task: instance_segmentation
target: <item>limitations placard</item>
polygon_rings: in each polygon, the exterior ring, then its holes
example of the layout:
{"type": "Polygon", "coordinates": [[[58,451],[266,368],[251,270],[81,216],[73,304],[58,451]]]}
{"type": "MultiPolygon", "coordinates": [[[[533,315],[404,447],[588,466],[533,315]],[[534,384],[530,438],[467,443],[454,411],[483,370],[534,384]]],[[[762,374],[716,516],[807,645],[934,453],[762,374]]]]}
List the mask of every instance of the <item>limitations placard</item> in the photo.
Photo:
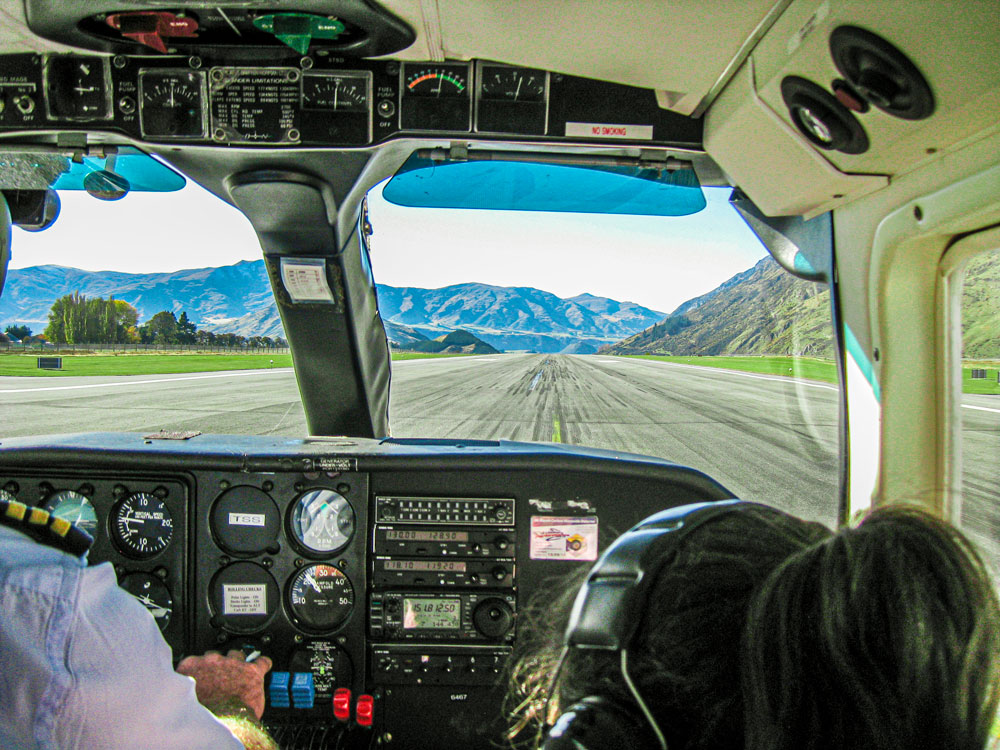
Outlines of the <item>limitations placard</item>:
{"type": "Polygon", "coordinates": [[[335,300],[326,276],[326,262],[324,258],[292,258],[282,257],[280,265],[282,282],[286,291],[293,303],[325,303],[334,304],[335,300]]]}

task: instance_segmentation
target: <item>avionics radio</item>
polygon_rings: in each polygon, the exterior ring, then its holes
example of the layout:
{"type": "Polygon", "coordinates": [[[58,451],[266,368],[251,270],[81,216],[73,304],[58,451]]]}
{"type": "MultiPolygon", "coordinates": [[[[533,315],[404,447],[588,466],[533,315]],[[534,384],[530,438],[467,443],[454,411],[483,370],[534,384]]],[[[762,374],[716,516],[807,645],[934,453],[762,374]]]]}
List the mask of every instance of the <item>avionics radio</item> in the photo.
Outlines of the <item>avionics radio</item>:
{"type": "Polygon", "coordinates": [[[409,643],[508,644],[514,639],[514,616],[516,609],[516,566],[515,501],[507,498],[427,498],[378,496],[376,500],[369,606],[369,633],[373,639],[409,643]]]}

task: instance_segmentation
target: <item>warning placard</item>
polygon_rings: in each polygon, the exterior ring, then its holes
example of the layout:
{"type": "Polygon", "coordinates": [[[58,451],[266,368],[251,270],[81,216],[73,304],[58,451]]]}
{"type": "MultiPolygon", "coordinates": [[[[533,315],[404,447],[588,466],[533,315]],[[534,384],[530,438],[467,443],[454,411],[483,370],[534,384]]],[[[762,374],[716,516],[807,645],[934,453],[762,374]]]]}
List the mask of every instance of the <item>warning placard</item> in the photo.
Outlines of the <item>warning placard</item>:
{"type": "Polygon", "coordinates": [[[547,516],[531,516],[530,559],[571,560],[596,560],[598,548],[598,516],[565,517],[547,516]]]}
{"type": "Polygon", "coordinates": [[[266,586],[262,584],[223,584],[223,615],[267,615],[266,596],[266,586]]]}
{"type": "Polygon", "coordinates": [[[335,299],[326,277],[326,261],[322,258],[293,258],[281,257],[281,278],[287,293],[293,302],[334,303],[335,299]]]}

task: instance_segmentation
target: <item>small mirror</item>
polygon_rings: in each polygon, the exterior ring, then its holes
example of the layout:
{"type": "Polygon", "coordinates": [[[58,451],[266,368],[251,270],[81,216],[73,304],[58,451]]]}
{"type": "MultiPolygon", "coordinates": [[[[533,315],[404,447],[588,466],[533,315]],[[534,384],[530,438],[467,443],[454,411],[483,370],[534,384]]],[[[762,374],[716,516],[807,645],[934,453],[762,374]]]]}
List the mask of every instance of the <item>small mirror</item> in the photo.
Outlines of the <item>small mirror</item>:
{"type": "Polygon", "coordinates": [[[87,174],[83,180],[83,187],[89,195],[104,201],[115,201],[124,197],[129,191],[131,186],[128,180],[112,171],[101,169],[87,174]]]}

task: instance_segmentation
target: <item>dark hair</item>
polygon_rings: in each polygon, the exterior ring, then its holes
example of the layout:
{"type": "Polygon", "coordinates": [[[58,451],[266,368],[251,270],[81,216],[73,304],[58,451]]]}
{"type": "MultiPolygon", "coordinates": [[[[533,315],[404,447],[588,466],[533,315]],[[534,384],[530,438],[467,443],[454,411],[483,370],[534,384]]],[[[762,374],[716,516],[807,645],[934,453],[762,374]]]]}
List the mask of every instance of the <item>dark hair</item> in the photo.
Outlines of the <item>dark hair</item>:
{"type": "MultiPolygon", "coordinates": [[[[756,506],[722,514],[691,532],[679,546],[675,559],[664,564],[656,579],[637,636],[629,652],[629,672],[673,750],[730,750],[743,744],[743,709],[739,681],[740,637],[751,595],[781,561],[831,535],[825,527],[801,520],[770,507],[756,506]]],[[[509,736],[536,742],[540,739],[548,695],[552,692],[563,708],[589,694],[607,695],[626,704],[632,702],[621,675],[618,653],[573,650],[568,654],[558,686],[551,685],[573,597],[588,571],[584,569],[557,585],[562,589],[557,597],[549,591],[545,600],[532,602],[519,616],[528,620],[520,628],[507,711],[515,723],[509,736]],[[522,732],[529,726],[536,732],[522,732]]]]}
{"type": "Polygon", "coordinates": [[[856,528],[843,528],[837,535],[786,560],[763,585],[750,608],[744,638],[743,691],[746,697],[747,750],[818,750],[840,748],[983,750],[996,712],[1000,682],[1000,609],[988,575],[970,543],[949,524],[917,510],[896,507],[876,510],[856,528]]]}

